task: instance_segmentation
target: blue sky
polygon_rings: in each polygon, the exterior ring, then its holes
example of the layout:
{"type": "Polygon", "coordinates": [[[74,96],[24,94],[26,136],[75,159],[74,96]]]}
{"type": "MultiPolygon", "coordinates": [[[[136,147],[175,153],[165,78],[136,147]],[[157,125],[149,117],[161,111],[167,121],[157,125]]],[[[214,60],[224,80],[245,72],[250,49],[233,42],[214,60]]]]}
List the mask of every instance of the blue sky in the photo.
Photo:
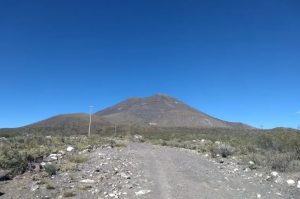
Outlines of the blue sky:
{"type": "Polygon", "coordinates": [[[258,127],[270,128],[280,126],[296,128],[300,122],[300,11],[300,0],[257,0],[247,1],[235,0],[193,1],[137,0],[61,1],[57,0],[31,1],[12,1],[0,2],[0,128],[22,126],[60,113],[88,112],[88,105],[94,105],[96,111],[132,96],[148,96],[158,92],[165,93],[178,98],[196,108],[213,116],[230,121],[240,121],[258,127]]]}

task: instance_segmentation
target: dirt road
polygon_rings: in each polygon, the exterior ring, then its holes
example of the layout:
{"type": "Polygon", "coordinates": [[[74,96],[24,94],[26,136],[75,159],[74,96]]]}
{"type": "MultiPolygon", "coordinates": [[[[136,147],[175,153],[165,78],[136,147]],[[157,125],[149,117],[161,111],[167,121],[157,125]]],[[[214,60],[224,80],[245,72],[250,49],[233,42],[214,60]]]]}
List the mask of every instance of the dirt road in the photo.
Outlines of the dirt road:
{"type": "Polygon", "coordinates": [[[252,177],[251,173],[246,175],[244,171],[237,172],[226,171],[226,167],[222,169],[217,163],[211,161],[203,155],[182,149],[155,146],[144,144],[130,144],[129,149],[142,164],[142,168],[145,176],[151,183],[151,192],[144,198],[169,199],[201,199],[216,198],[220,199],[245,198],[270,198],[274,199],[279,198],[295,198],[300,197],[297,193],[291,193],[287,195],[280,187],[265,181],[259,177],[252,177]]]}

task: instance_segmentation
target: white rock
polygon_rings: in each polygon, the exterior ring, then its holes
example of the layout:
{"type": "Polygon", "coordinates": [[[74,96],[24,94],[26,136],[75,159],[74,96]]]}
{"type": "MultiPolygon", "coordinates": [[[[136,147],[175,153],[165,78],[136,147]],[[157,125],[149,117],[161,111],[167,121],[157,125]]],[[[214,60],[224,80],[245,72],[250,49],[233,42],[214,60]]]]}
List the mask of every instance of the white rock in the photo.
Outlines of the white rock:
{"type": "Polygon", "coordinates": [[[300,190],[300,181],[298,181],[297,184],[297,188],[299,188],[300,190]]]}
{"type": "Polygon", "coordinates": [[[249,161],[250,166],[251,165],[252,165],[256,164],[252,161],[249,161]]]}
{"type": "Polygon", "coordinates": [[[49,157],[54,160],[57,160],[58,159],[58,155],[56,154],[50,154],[49,157]]]}
{"type": "Polygon", "coordinates": [[[42,167],[46,165],[46,163],[45,162],[41,162],[40,164],[42,167]]]}
{"type": "Polygon", "coordinates": [[[295,185],[295,181],[291,179],[289,179],[288,181],[287,179],[287,184],[290,186],[294,186],[295,185]]]}
{"type": "Polygon", "coordinates": [[[120,174],[122,178],[129,179],[130,179],[130,175],[125,174],[127,173],[121,172],[120,174]]]}
{"type": "Polygon", "coordinates": [[[267,181],[269,181],[273,178],[271,176],[267,175],[266,178],[267,181]]]}
{"type": "Polygon", "coordinates": [[[205,139],[201,139],[201,142],[205,142],[205,139]]]}
{"type": "Polygon", "coordinates": [[[35,184],[34,183],[31,187],[31,191],[37,191],[35,190],[39,189],[39,185],[35,184]]]}
{"type": "Polygon", "coordinates": [[[251,169],[249,168],[245,168],[244,171],[247,172],[251,171],[251,169]]]}
{"type": "Polygon", "coordinates": [[[46,136],[46,139],[51,139],[53,137],[50,136],[46,136]]]}
{"type": "Polygon", "coordinates": [[[219,144],[218,145],[222,143],[219,141],[215,141],[215,144],[219,144]]]}
{"type": "Polygon", "coordinates": [[[62,155],[65,155],[65,151],[61,150],[58,152],[58,153],[62,155]]]}
{"type": "Polygon", "coordinates": [[[90,179],[85,179],[83,180],[82,180],[79,182],[91,184],[95,183],[95,181],[90,179]]]}
{"type": "Polygon", "coordinates": [[[281,184],[285,182],[284,181],[282,177],[278,176],[275,181],[275,183],[281,184]]]}
{"type": "Polygon", "coordinates": [[[151,190],[141,190],[137,192],[135,192],[136,196],[143,195],[151,192],[151,190]]]}
{"type": "Polygon", "coordinates": [[[277,177],[278,176],[278,172],[274,171],[272,171],[271,174],[273,177],[277,177]]]}
{"type": "Polygon", "coordinates": [[[257,198],[261,198],[261,194],[257,194],[257,198]]]}
{"type": "Polygon", "coordinates": [[[74,147],[70,146],[68,146],[66,150],[69,152],[73,151],[74,149],[74,147]]]}

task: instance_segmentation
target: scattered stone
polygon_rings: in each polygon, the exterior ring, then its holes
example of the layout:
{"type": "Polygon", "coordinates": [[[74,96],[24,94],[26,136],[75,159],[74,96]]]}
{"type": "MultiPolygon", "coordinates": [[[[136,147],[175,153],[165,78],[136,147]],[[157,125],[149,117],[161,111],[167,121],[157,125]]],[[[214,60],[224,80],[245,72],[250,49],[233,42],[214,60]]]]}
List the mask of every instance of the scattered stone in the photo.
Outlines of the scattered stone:
{"type": "Polygon", "coordinates": [[[135,142],[139,142],[143,141],[143,136],[139,135],[135,134],[137,135],[134,135],[133,139],[135,142]]]}
{"type": "Polygon", "coordinates": [[[269,175],[267,175],[266,178],[267,181],[269,181],[273,178],[269,175]]]}
{"type": "Polygon", "coordinates": [[[257,194],[257,198],[261,198],[261,194],[257,194]]]}
{"type": "Polygon", "coordinates": [[[39,184],[38,186],[35,182],[31,187],[31,191],[37,191],[35,190],[39,189],[39,184]]]}
{"type": "Polygon", "coordinates": [[[58,154],[65,155],[65,151],[61,150],[58,152],[58,154]]]}
{"type": "Polygon", "coordinates": [[[278,176],[275,181],[275,183],[282,184],[283,184],[284,181],[282,177],[278,176]]]}
{"type": "Polygon", "coordinates": [[[82,183],[92,184],[96,182],[95,181],[90,179],[86,179],[79,181],[82,183]]]}
{"type": "Polygon", "coordinates": [[[121,172],[120,174],[122,178],[129,179],[131,178],[130,175],[125,174],[127,173],[121,172]]]}
{"type": "Polygon", "coordinates": [[[300,190],[300,181],[298,181],[297,184],[297,188],[299,188],[300,190]]]}
{"type": "Polygon", "coordinates": [[[137,192],[135,192],[136,196],[138,196],[146,194],[151,192],[151,190],[141,190],[137,192]]]}
{"type": "Polygon", "coordinates": [[[250,166],[251,165],[252,165],[256,164],[252,161],[249,161],[250,166]]]}
{"type": "Polygon", "coordinates": [[[278,172],[274,171],[272,171],[271,174],[273,177],[277,177],[278,176],[278,172]]]}
{"type": "Polygon", "coordinates": [[[289,179],[288,181],[287,179],[287,184],[290,186],[294,186],[295,185],[295,181],[291,179],[289,179]]]}
{"type": "Polygon", "coordinates": [[[68,146],[66,150],[69,152],[72,152],[74,149],[74,147],[70,146],[68,146]]]}
{"type": "Polygon", "coordinates": [[[245,168],[244,171],[247,172],[251,171],[251,169],[249,168],[245,168]]]}

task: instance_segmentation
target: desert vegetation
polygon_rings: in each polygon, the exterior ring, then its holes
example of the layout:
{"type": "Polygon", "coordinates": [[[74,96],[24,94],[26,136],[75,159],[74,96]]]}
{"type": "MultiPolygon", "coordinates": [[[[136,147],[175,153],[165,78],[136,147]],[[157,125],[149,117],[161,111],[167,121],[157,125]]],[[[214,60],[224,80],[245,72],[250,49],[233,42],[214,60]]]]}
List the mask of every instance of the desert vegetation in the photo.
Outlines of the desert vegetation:
{"type": "MultiPolygon", "coordinates": [[[[15,133],[14,132],[14,136],[2,137],[0,141],[0,169],[9,170],[11,176],[23,173],[27,170],[31,170],[34,163],[43,161],[44,158],[51,154],[55,154],[59,152],[63,152],[69,146],[73,146],[77,151],[84,150],[88,150],[94,147],[103,146],[101,145],[108,144],[113,146],[117,143],[111,139],[107,138],[102,138],[98,136],[94,136],[89,138],[85,136],[64,136],[60,135],[54,136],[47,136],[40,134],[29,134],[23,135],[15,133]]],[[[57,170],[61,169],[64,170],[76,170],[76,164],[82,163],[86,161],[86,157],[80,155],[76,155],[70,154],[67,159],[68,161],[57,166],[53,165],[46,165],[45,170],[50,176],[55,174],[57,170]]]]}
{"type": "Polygon", "coordinates": [[[238,156],[245,162],[253,161],[256,164],[251,167],[254,168],[261,167],[276,170],[282,172],[300,172],[300,134],[298,130],[278,128],[279,129],[267,130],[240,130],[218,129],[213,129],[189,130],[180,132],[176,130],[172,132],[168,130],[161,134],[155,133],[143,133],[145,139],[152,143],[195,150],[203,153],[207,153],[214,157],[220,156],[224,158],[231,156],[238,156]]]}
{"type": "MultiPolygon", "coordinates": [[[[64,149],[68,146],[73,146],[79,150],[90,149],[94,146],[100,146],[104,144],[119,145],[123,145],[114,141],[115,137],[127,140],[133,138],[136,134],[141,135],[144,141],[161,145],[190,149],[209,154],[213,157],[222,157],[239,156],[243,162],[247,162],[251,161],[256,164],[251,167],[256,168],[266,168],[276,170],[282,172],[295,172],[300,171],[300,135],[299,131],[292,129],[279,128],[270,130],[246,129],[227,129],[215,128],[211,129],[187,128],[168,128],[140,126],[123,126],[119,125],[116,132],[114,127],[107,127],[95,132],[94,136],[89,138],[76,132],[74,133],[71,128],[65,137],[63,134],[69,129],[50,129],[45,129],[38,133],[38,129],[27,129],[27,134],[22,131],[12,131],[5,129],[0,132],[0,137],[2,137],[0,148],[0,168],[12,170],[12,175],[20,174],[27,170],[31,162],[35,162],[40,158],[64,149]],[[52,134],[45,136],[45,130],[52,134]],[[72,132],[76,135],[71,136],[72,132]]],[[[68,157],[68,162],[62,164],[56,169],[69,170],[76,170],[76,164],[86,162],[86,157],[79,155],[68,157]]]]}

